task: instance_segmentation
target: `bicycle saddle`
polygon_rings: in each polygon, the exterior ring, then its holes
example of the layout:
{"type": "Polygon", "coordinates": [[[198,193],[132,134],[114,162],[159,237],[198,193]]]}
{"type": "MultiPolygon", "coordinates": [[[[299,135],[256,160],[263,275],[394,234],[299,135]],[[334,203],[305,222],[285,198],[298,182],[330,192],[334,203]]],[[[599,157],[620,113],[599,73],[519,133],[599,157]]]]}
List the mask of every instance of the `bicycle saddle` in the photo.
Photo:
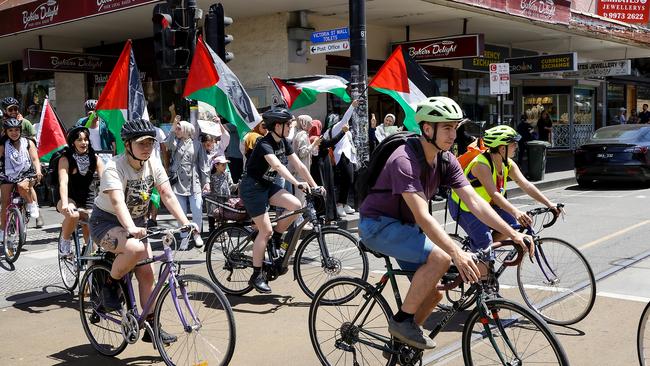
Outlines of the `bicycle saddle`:
{"type": "Polygon", "coordinates": [[[359,244],[359,246],[362,251],[370,253],[374,255],[375,257],[380,258],[387,258],[387,256],[383,254],[372,250],[365,246],[365,244],[360,239],[359,244]]]}

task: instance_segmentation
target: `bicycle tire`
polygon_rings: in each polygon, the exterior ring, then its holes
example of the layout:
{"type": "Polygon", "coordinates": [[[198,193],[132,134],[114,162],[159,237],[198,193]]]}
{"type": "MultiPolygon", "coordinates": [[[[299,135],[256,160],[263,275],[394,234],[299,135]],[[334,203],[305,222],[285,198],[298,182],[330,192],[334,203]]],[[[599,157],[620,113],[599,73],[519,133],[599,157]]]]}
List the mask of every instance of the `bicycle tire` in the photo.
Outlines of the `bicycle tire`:
{"type": "Polygon", "coordinates": [[[364,342],[371,343],[373,338],[377,341],[373,346],[394,348],[396,342],[388,332],[388,321],[393,315],[391,309],[383,296],[375,291],[374,287],[367,282],[358,278],[344,277],[339,277],[326,282],[317,292],[310,306],[309,317],[309,331],[311,343],[318,358],[322,365],[353,365],[356,357],[352,355],[379,362],[386,359],[386,365],[395,365],[398,355],[368,346],[358,341],[360,336],[365,336],[364,342]],[[345,303],[329,300],[330,292],[338,299],[337,289],[340,286],[349,286],[353,289],[338,290],[342,292],[356,294],[353,298],[348,298],[345,303]],[[355,306],[367,312],[358,317],[370,321],[360,326],[351,324],[349,320],[355,318],[357,310],[352,308],[355,306]],[[384,337],[389,343],[384,342],[372,334],[384,337]],[[347,319],[335,319],[335,316],[340,316],[347,319]],[[340,306],[345,309],[333,309],[340,306]],[[362,304],[370,304],[362,308],[362,304]]]}
{"type": "Polygon", "coordinates": [[[463,329],[462,342],[462,352],[465,365],[485,364],[486,360],[481,364],[481,357],[497,364],[502,364],[494,347],[499,347],[501,355],[505,358],[506,364],[530,364],[569,365],[566,353],[554,334],[537,314],[520,305],[505,299],[494,299],[485,301],[485,306],[490,314],[498,314],[497,318],[500,323],[496,323],[494,316],[482,320],[479,312],[476,308],[470,313],[463,329]],[[490,327],[490,333],[497,333],[497,336],[491,337],[487,336],[486,326],[490,327]],[[532,327],[538,329],[529,340],[526,336],[527,332],[535,331],[532,327]],[[508,344],[512,344],[518,354],[516,358],[508,344]],[[512,330],[516,334],[508,335],[508,330],[512,330]],[[535,357],[531,360],[521,358],[535,357]],[[544,337],[538,337],[540,332],[544,337]],[[528,342],[520,347],[516,346],[528,342]],[[501,329],[506,330],[505,334],[501,329]],[[494,345],[490,342],[494,340],[494,345]]]}
{"type": "MultiPolygon", "coordinates": [[[[122,308],[107,313],[111,316],[110,320],[100,315],[107,315],[101,304],[102,300],[101,290],[104,284],[106,276],[110,276],[110,267],[103,264],[95,264],[86,271],[80,284],[79,291],[79,311],[83,328],[86,335],[94,349],[103,355],[110,356],[115,356],[121,353],[126,347],[127,343],[122,334],[121,325],[121,310],[127,306],[123,296],[122,298],[122,308]],[[96,322],[90,319],[94,317],[96,322]]],[[[119,283],[123,294],[127,293],[123,283],[119,283]]]]}
{"type": "Polygon", "coordinates": [[[220,365],[228,365],[234,353],[236,340],[236,332],[234,315],[229,302],[220,289],[207,279],[197,275],[188,274],[176,277],[176,300],[191,331],[184,328],[174,303],[171,287],[167,284],[162,290],[156,304],[155,311],[155,340],[157,348],[166,365],[172,365],[183,364],[189,360],[191,364],[220,365]],[[166,346],[160,337],[160,329],[164,329],[168,333],[177,337],[177,341],[166,346]],[[200,324],[191,323],[195,315],[200,324]],[[223,348],[221,342],[214,344],[214,340],[223,340],[223,348]],[[185,355],[184,351],[194,353],[185,355]],[[188,299],[187,304],[184,299],[188,299]]]}
{"type": "Polygon", "coordinates": [[[70,247],[70,254],[61,257],[61,236],[62,232],[60,231],[58,242],[58,258],[59,272],[61,276],[64,287],[70,292],[73,293],[79,280],[80,270],[78,263],[78,257],[77,248],[81,247],[78,243],[79,239],[76,232],[73,232],[72,237],[72,241],[70,247]]]}
{"type": "Polygon", "coordinates": [[[542,251],[546,260],[533,263],[526,259],[521,262],[517,268],[517,281],[520,292],[526,304],[549,323],[559,325],[569,325],[577,323],[586,317],[593,307],[596,297],[596,281],[591,267],[586,259],[579,250],[569,243],[563,240],[555,238],[541,238],[536,241],[536,248],[539,254],[536,258],[542,258],[542,251]],[[547,280],[547,276],[552,276],[554,272],[556,276],[551,283],[547,280]],[[545,267],[544,272],[540,271],[540,264],[545,267]],[[550,272],[546,262],[553,268],[550,272]]]}
{"type": "Polygon", "coordinates": [[[244,227],[237,225],[225,225],[212,232],[206,245],[206,264],[209,275],[212,281],[225,293],[233,295],[243,295],[251,291],[253,288],[248,282],[253,272],[252,265],[252,250],[253,240],[246,240],[251,232],[244,227]],[[250,255],[246,255],[244,251],[250,251],[250,255]],[[250,265],[244,263],[250,260],[250,265]],[[236,242],[232,241],[236,238],[236,242]]]}
{"type": "Polygon", "coordinates": [[[339,228],[323,228],[321,232],[331,258],[323,258],[318,241],[318,233],[312,233],[303,240],[298,247],[294,259],[294,274],[301,289],[311,300],[322,284],[333,278],[344,276],[349,277],[360,278],[365,281],[368,277],[369,267],[367,255],[360,249],[358,241],[351,233],[339,228]]]}
{"type": "Polygon", "coordinates": [[[640,319],[638,328],[637,333],[637,352],[639,360],[640,365],[645,366],[650,365],[650,327],[648,323],[650,320],[650,302],[645,307],[643,311],[640,319]],[[648,348],[646,351],[646,346],[648,348]]]}
{"type": "Polygon", "coordinates": [[[15,207],[8,210],[5,226],[3,246],[4,250],[5,260],[10,264],[15,262],[20,257],[21,251],[26,239],[26,230],[23,217],[19,209],[15,207]]]}

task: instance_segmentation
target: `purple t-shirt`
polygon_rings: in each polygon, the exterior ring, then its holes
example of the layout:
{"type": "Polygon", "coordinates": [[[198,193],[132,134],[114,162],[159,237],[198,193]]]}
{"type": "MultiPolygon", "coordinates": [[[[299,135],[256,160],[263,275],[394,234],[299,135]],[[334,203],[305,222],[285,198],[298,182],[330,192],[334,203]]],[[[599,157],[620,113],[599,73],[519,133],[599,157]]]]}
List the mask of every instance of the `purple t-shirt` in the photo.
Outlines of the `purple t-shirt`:
{"type": "MultiPolygon", "coordinates": [[[[372,190],[383,190],[379,192],[370,191],[360,207],[360,216],[375,218],[381,216],[385,216],[397,219],[410,223],[415,223],[414,216],[401,196],[402,192],[423,192],[427,199],[431,199],[437,191],[442,182],[436,162],[421,179],[421,165],[414,149],[406,144],[397,148],[387,160],[372,190]]],[[[452,156],[445,175],[442,180],[443,185],[448,186],[454,189],[460,188],[469,184],[457,159],[452,156]]]]}

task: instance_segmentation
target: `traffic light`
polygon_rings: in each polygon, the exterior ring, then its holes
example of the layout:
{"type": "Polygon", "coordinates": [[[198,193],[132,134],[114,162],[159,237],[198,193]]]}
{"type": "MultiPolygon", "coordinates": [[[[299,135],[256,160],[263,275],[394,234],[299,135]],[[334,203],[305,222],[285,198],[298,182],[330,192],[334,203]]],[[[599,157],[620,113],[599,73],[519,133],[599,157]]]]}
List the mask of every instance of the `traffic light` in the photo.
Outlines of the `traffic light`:
{"type": "Polygon", "coordinates": [[[152,20],[154,24],[154,44],[155,56],[159,63],[160,68],[165,70],[180,69],[187,69],[189,66],[196,39],[196,23],[194,17],[196,11],[195,4],[193,8],[187,7],[180,7],[182,1],[178,0],[168,0],[166,4],[159,4],[154,7],[152,20]]]}
{"type": "Polygon", "coordinates": [[[233,23],[232,18],[225,16],[224,10],[222,4],[218,3],[211,6],[205,20],[204,29],[205,37],[208,44],[224,62],[228,62],[234,59],[234,54],[231,52],[226,52],[226,45],[230,44],[233,40],[233,36],[225,33],[225,28],[233,23]]]}

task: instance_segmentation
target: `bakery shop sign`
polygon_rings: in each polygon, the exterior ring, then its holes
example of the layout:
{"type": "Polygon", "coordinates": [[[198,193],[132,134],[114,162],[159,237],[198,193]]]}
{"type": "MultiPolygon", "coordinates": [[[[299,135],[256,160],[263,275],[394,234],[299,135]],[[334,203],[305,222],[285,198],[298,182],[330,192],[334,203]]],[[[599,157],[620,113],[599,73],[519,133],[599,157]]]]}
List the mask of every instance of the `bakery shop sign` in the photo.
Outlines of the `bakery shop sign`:
{"type": "Polygon", "coordinates": [[[79,72],[84,73],[88,72],[97,73],[110,73],[117,61],[117,56],[104,55],[86,54],[69,52],[34,49],[25,49],[23,57],[23,64],[24,70],[35,70],[65,72],[79,72]]]}
{"type": "Polygon", "coordinates": [[[512,58],[508,58],[504,61],[510,63],[510,74],[530,74],[567,71],[577,71],[577,55],[574,51],[573,53],[557,54],[524,57],[512,58]]]}
{"type": "Polygon", "coordinates": [[[510,14],[525,17],[530,19],[542,21],[550,23],[569,24],[570,18],[571,0],[507,0],[506,7],[506,11],[510,14]]]}
{"type": "Polygon", "coordinates": [[[464,35],[399,43],[393,45],[393,49],[398,45],[402,45],[413,59],[418,62],[447,60],[468,58],[482,56],[484,48],[484,34],[473,34],[471,35],[464,35]]]}

